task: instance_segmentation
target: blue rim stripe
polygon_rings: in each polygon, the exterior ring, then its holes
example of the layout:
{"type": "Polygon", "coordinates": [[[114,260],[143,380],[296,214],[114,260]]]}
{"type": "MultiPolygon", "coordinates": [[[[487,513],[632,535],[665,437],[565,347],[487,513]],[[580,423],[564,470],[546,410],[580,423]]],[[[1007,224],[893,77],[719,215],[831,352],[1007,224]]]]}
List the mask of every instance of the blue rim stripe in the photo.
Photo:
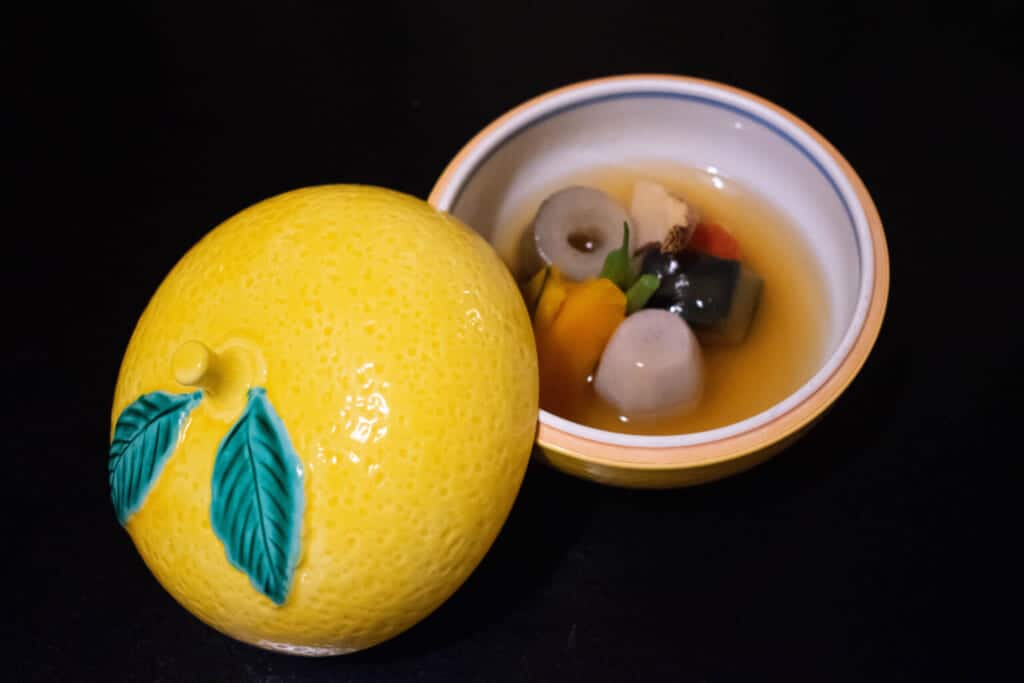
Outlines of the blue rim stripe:
{"type": "MultiPolygon", "coordinates": [[[[638,91],[627,93],[620,93],[595,97],[584,101],[567,104],[523,125],[511,132],[508,136],[474,164],[453,200],[451,204],[453,212],[465,189],[470,183],[477,172],[490,158],[515,138],[532,128],[554,117],[573,110],[609,101],[634,98],[650,98],[673,99],[692,101],[725,110],[754,122],[768,129],[795,148],[807,159],[811,162],[832,188],[846,213],[852,229],[856,232],[857,224],[852,210],[836,182],[820,162],[802,145],[789,134],[774,124],[742,108],[703,96],[659,91],[638,91]]],[[[858,261],[862,261],[860,240],[854,239],[858,252],[858,261]]]]}

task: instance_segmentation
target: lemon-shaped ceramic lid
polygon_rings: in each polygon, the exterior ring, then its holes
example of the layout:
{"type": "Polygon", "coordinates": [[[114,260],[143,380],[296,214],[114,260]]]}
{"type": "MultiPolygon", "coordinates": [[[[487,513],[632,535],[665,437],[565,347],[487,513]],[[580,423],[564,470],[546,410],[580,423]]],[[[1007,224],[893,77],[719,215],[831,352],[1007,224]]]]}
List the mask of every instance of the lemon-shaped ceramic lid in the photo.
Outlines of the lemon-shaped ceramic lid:
{"type": "Polygon", "coordinates": [[[188,252],[159,287],[139,321],[125,354],[114,397],[109,473],[115,512],[158,581],[190,612],[226,634],[261,647],[307,654],[337,654],[365,648],[401,632],[435,609],[465,580],[494,540],[518,491],[532,445],[538,408],[537,361],[529,318],[515,283],[492,248],[472,230],[416,198],[380,188],[337,185],[302,189],[268,199],[228,219],[188,252]]]}

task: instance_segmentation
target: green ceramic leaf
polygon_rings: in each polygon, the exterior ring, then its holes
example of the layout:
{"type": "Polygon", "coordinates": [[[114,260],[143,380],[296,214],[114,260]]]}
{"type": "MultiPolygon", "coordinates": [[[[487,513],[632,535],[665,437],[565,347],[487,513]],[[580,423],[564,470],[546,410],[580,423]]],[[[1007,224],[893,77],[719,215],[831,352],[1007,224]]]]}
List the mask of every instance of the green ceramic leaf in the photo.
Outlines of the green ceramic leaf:
{"type": "Polygon", "coordinates": [[[302,465],[293,448],[284,425],[269,401],[264,388],[254,388],[249,391],[247,407],[220,444],[214,465],[211,511],[212,528],[224,545],[229,562],[248,575],[254,587],[279,605],[285,602],[299,555],[301,522],[304,504],[302,481],[302,465]]]}
{"type": "Polygon", "coordinates": [[[117,420],[108,460],[109,481],[112,499],[119,522],[124,525],[130,516],[140,508],[146,496],[178,442],[182,426],[190,413],[201,400],[202,393],[174,394],[162,392],[152,392],[141,396],[126,408],[117,420]]]}

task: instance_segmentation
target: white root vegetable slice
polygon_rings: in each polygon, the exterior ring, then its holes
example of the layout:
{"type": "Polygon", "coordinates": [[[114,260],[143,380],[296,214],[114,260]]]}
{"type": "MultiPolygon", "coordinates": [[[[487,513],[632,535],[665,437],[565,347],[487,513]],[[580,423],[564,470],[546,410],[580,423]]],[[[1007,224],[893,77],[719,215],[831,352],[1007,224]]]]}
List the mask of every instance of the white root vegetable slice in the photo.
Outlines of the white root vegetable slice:
{"type": "Polygon", "coordinates": [[[702,355],[697,339],[685,321],[667,310],[647,309],[633,314],[620,324],[603,351],[594,381],[595,390],[603,399],[629,418],[653,418],[681,415],[693,410],[699,402],[703,391],[704,376],[702,355]]]}
{"type": "Polygon", "coordinates": [[[552,194],[541,204],[533,224],[533,235],[537,253],[542,262],[558,267],[568,278],[578,281],[599,276],[608,253],[622,245],[624,223],[633,223],[626,211],[605,193],[591,187],[573,186],[552,194]]]}

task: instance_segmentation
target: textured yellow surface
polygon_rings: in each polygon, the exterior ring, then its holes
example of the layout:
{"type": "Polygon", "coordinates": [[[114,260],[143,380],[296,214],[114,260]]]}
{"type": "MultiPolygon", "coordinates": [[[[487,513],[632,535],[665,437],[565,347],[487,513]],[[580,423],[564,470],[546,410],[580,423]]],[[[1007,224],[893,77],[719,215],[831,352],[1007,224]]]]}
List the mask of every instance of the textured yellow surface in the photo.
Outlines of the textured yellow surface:
{"type": "Polygon", "coordinates": [[[236,638],[266,648],[311,654],[333,654],[365,648],[405,630],[441,604],[467,577],[493,542],[518,491],[534,437],[538,404],[537,363],[530,322],[518,290],[496,254],[476,233],[417,199],[391,191],[361,186],[323,186],[288,192],[244,210],[211,232],[176,265],[149,303],[128,346],[117,385],[111,424],[130,402],[146,391],[187,391],[175,381],[171,358],[185,343],[196,339],[214,350],[245,349],[259,366],[253,374],[283,419],[303,465],[305,503],[300,559],[286,604],[279,607],[254,589],[244,574],[230,565],[209,521],[214,452],[243,403],[230,397],[205,398],[192,414],[177,448],[127,529],[145,561],[162,585],[184,606],[208,624],[236,638]]]}

